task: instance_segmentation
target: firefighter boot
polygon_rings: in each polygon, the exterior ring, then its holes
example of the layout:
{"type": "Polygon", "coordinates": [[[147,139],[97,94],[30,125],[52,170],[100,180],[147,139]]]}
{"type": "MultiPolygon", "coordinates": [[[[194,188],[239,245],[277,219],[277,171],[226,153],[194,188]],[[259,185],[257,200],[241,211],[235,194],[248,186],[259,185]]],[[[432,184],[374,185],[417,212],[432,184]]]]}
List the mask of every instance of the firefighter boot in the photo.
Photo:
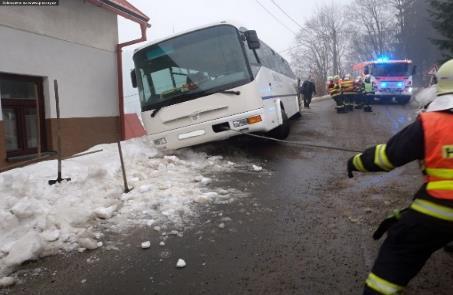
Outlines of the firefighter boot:
{"type": "Polygon", "coordinates": [[[364,112],[372,112],[372,107],[369,105],[368,105],[363,108],[364,112]]]}
{"type": "Polygon", "coordinates": [[[345,105],[340,105],[342,106],[337,106],[336,109],[337,113],[347,113],[347,110],[345,105]]]}

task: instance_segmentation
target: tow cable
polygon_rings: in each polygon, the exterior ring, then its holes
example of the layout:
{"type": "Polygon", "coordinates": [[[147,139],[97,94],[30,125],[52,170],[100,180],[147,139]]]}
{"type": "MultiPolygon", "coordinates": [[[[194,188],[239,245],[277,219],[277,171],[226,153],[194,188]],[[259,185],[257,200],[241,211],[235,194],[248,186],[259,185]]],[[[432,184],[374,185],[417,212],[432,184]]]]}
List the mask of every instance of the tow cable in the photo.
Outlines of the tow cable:
{"type": "Polygon", "coordinates": [[[278,139],[266,136],[243,132],[239,130],[227,129],[244,135],[246,135],[252,137],[268,140],[269,140],[280,143],[295,145],[304,147],[317,148],[332,150],[342,151],[354,153],[358,153],[362,152],[362,150],[358,150],[346,148],[323,145],[320,145],[314,144],[298,141],[291,141],[278,139]]]}

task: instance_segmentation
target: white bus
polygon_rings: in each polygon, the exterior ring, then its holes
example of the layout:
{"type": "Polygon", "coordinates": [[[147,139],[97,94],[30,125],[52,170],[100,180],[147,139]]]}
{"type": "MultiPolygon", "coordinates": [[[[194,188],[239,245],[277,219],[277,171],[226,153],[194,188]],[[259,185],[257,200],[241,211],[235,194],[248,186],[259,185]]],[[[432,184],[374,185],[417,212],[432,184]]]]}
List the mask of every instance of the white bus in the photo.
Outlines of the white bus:
{"type": "Polygon", "coordinates": [[[301,114],[297,97],[297,84],[295,76],[286,60],[264,43],[259,40],[255,31],[243,29],[226,22],[222,22],[182,33],[144,46],[136,50],[133,57],[135,68],[131,73],[132,85],[138,88],[141,104],[143,122],[147,133],[159,149],[174,149],[232,137],[244,132],[269,132],[273,137],[286,138],[289,132],[288,118],[301,114]]]}

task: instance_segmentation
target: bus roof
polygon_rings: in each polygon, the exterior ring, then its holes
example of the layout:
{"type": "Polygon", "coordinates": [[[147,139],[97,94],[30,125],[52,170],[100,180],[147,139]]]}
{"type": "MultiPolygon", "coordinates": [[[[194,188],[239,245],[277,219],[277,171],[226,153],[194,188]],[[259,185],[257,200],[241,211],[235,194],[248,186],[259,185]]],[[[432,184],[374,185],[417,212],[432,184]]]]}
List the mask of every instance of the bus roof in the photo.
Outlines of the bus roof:
{"type": "Polygon", "coordinates": [[[153,41],[150,41],[137,48],[134,50],[134,54],[138,51],[151,45],[153,45],[176,37],[179,36],[186,34],[190,32],[199,30],[211,27],[222,25],[229,25],[238,28],[239,30],[242,26],[231,21],[221,21],[219,22],[211,23],[206,25],[197,27],[173,34],[163,38],[157,39],[153,41]]]}

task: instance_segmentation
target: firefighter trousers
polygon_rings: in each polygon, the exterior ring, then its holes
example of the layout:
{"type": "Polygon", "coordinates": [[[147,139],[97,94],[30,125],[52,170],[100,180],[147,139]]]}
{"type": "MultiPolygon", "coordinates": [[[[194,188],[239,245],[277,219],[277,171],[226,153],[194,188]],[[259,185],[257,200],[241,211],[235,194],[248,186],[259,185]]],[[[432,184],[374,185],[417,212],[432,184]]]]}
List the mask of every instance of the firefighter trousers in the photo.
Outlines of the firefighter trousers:
{"type": "Polygon", "coordinates": [[[429,216],[410,209],[402,215],[401,219],[389,229],[386,239],[380,248],[379,253],[371,272],[366,281],[364,292],[365,295],[374,294],[401,294],[404,288],[409,282],[422,268],[431,255],[433,253],[453,240],[453,222],[446,221],[429,216]]]}
{"type": "Polygon", "coordinates": [[[332,97],[336,103],[337,107],[341,107],[344,106],[344,100],[343,95],[339,94],[333,96],[332,97]]]}

